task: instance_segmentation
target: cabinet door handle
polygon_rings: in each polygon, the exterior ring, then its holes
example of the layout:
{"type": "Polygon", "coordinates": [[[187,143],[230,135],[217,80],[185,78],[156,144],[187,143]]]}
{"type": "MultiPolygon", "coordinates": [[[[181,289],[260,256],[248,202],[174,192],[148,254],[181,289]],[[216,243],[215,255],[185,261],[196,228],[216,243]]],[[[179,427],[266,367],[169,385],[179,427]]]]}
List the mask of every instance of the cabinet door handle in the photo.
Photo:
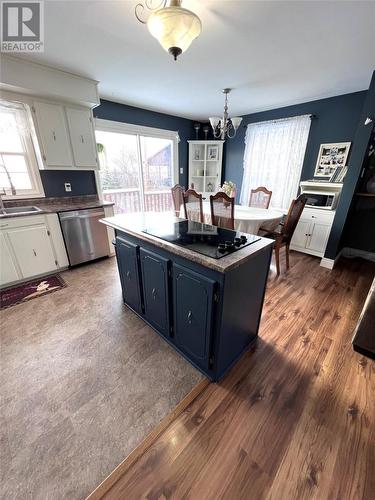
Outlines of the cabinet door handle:
{"type": "Polygon", "coordinates": [[[84,142],[84,136],[82,135],[80,135],[82,145],[84,142]]]}
{"type": "Polygon", "coordinates": [[[190,324],[192,324],[192,311],[189,311],[187,317],[189,325],[190,324]]]}
{"type": "Polygon", "coordinates": [[[311,218],[316,218],[316,216],[312,215],[311,218]]]}
{"type": "Polygon", "coordinates": [[[3,224],[1,225],[0,226],[2,228],[6,227],[10,224],[3,224]]]}
{"type": "Polygon", "coordinates": [[[55,131],[52,131],[53,140],[56,141],[56,135],[55,131]]]}
{"type": "Polygon", "coordinates": [[[153,300],[156,300],[156,288],[153,288],[152,290],[152,294],[153,300]]]}
{"type": "Polygon", "coordinates": [[[127,271],[126,276],[129,280],[130,278],[130,271],[127,271]]]}
{"type": "Polygon", "coordinates": [[[33,250],[34,256],[37,256],[37,254],[34,248],[33,250]]]}

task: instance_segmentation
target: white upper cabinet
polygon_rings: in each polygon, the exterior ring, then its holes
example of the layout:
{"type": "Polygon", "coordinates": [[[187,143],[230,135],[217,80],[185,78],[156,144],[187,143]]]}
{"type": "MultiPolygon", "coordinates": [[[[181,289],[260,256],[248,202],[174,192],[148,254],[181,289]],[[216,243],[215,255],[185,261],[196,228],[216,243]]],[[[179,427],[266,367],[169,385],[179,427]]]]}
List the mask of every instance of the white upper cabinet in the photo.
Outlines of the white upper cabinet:
{"type": "Polygon", "coordinates": [[[95,136],[92,119],[91,110],[87,108],[81,108],[63,105],[63,104],[40,101],[33,101],[33,108],[37,135],[42,155],[44,168],[55,168],[59,169],[70,168],[97,169],[98,165],[95,136]]]}
{"type": "Polygon", "coordinates": [[[48,167],[72,167],[73,164],[72,159],[70,143],[64,109],[63,105],[36,101],[33,104],[37,121],[37,127],[44,166],[48,167]]]}
{"type": "Polygon", "coordinates": [[[68,107],[67,106],[66,111],[73,154],[74,162],[77,167],[96,168],[97,166],[96,144],[92,126],[91,111],[88,109],[80,109],[68,107]]]}

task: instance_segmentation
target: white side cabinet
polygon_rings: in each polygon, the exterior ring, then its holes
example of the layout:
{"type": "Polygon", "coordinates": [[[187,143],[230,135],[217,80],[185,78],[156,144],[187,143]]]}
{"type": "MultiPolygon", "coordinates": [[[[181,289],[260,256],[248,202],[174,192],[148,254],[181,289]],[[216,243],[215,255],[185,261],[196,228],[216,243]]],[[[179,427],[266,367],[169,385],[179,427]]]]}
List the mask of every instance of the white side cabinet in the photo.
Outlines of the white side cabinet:
{"type": "Polygon", "coordinates": [[[63,242],[60,228],[58,232],[55,223],[56,214],[50,214],[48,215],[36,215],[25,217],[10,218],[4,219],[0,222],[1,262],[1,279],[0,286],[10,285],[8,284],[15,282],[50,273],[62,268],[67,267],[68,263],[65,248],[62,248],[63,242]]]}
{"type": "Polygon", "coordinates": [[[221,185],[223,150],[224,141],[218,140],[207,141],[203,140],[192,140],[187,142],[189,143],[189,184],[188,188],[192,188],[206,198],[215,193],[220,189],[221,185]]]}
{"type": "Polygon", "coordinates": [[[322,209],[309,208],[305,208],[295,230],[291,243],[290,248],[294,250],[306,253],[320,257],[324,256],[325,251],[335,214],[335,212],[322,209]]]}
{"type": "Polygon", "coordinates": [[[61,104],[41,101],[33,101],[32,107],[37,135],[42,155],[44,168],[83,168],[94,169],[98,168],[98,162],[92,116],[92,113],[90,109],[80,107],[66,106],[61,104]]]}

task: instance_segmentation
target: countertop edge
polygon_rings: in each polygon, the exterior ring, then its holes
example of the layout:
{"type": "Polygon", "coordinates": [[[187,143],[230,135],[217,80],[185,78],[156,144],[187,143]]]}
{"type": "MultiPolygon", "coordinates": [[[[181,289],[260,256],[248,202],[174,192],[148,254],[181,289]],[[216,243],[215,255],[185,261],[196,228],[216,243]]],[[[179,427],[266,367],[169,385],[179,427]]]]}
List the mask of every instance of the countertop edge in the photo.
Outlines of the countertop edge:
{"type": "MultiPolygon", "coordinates": [[[[75,205],[63,207],[60,209],[55,209],[57,208],[51,209],[43,208],[37,211],[25,213],[0,214],[0,220],[10,219],[22,217],[26,217],[40,215],[59,213],[70,211],[92,209],[106,207],[110,206],[114,206],[115,202],[105,202],[95,203],[86,205],[75,205]]],[[[37,202],[34,206],[38,207],[37,202]]]]}
{"type": "MultiPolygon", "coordinates": [[[[110,220],[113,217],[100,219],[103,224],[117,230],[131,235],[142,240],[153,244],[158,247],[170,252],[176,255],[218,272],[224,274],[240,266],[251,259],[261,251],[274,244],[274,241],[268,238],[260,237],[261,239],[250,246],[245,247],[231,255],[237,256],[239,260],[226,266],[220,265],[225,257],[221,259],[217,260],[204,256],[200,254],[176,245],[145,233],[138,229],[122,226],[110,220]],[[250,253],[247,252],[251,249],[250,253]],[[209,261],[205,259],[210,259],[209,261]]],[[[176,220],[182,220],[177,218],[176,218],[176,220]]]]}

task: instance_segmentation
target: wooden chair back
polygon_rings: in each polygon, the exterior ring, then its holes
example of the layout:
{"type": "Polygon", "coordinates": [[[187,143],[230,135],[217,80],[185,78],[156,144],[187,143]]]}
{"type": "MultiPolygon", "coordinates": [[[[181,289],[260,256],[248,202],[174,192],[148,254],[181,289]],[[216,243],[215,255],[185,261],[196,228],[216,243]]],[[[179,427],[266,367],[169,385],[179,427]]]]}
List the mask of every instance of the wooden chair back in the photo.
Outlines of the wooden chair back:
{"type": "Polygon", "coordinates": [[[204,222],[203,212],[202,195],[197,193],[194,189],[189,189],[183,193],[183,202],[184,208],[185,218],[195,221],[204,222]]]}
{"type": "Polygon", "coordinates": [[[179,217],[180,213],[180,208],[183,204],[183,194],[185,190],[186,189],[182,186],[178,184],[177,184],[171,188],[171,191],[174,209],[176,217],[179,217]]]}
{"type": "Polygon", "coordinates": [[[235,199],[230,197],[224,192],[219,192],[214,195],[210,195],[210,201],[211,217],[212,225],[228,229],[234,229],[234,205],[235,199]]]}
{"type": "Polygon", "coordinates": [[[284,223],[282,227],[281,232],[283,236],[283,243],[289,244],[306,203],[306,198],[302,193],[298,198],[292,201],[287,215],[284,223]]]}
{"type": "Polygon", "coordinates": [[[267,190],[267,188],[263,186],[251,190],[250,194],[249,203],[249,207],[262,208],[268,209],[269,207],[270,202],[272,194],[272,191],[267,190]]]}

